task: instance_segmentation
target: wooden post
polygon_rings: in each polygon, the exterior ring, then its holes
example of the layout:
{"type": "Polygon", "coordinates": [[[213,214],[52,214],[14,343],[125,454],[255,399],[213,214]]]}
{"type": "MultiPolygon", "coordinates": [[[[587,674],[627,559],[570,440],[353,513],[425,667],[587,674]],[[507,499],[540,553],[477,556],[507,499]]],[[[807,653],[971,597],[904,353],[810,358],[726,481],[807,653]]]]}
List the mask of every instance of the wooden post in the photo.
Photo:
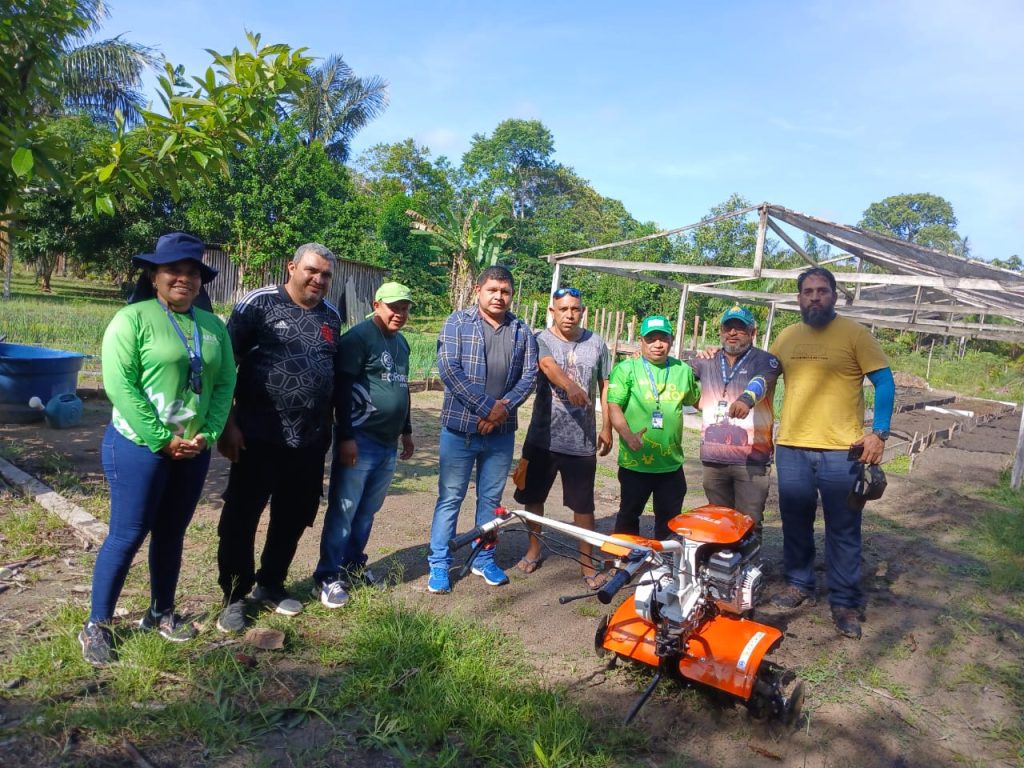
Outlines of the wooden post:
{"type": "Polygon", "coordinates": [[[756,279],[760,277],[763,264],[764,247],[766,234],[768,215],[767,204],[760,208],[759,215],[759,219],[753,265],[753,275],[756,279]]]}
{"type": "Polygon", "coordinates": [[[685,284],[680,294],[676,327],[676,336],[673,346],[673,356],[679,358],[683,343],[683,338],[685,330],[684,325],[685,313],[686,305],[688,300],[689,284],[685,284]]]}
{"type": "Polygon", "coordinates": [[[705,320],[702,324],[701,341],[700,343],[702,347],[706,347],[707,321],[705,320]]]}
{"type": "Polygon", "coordinates": [[[535,323],[538,305],[537,300],[533,301],[530,316],[529,326],[531,329],[535,327],[535,323]]]}
{"type": "Polygon", "coordinates": [[[935,341],[933,337],[929,348],[929,352],[926,369],[926,374],[925,381],[931,383],[929,382],[930,376],[930,371],[935,341]]]}
{"type": "Polygon", "coordinates": [[[771,302],[767,319],[763,340],[763,348],[767,350],[770,346],[773,324],[776,311],[776,302],[771,302]]]}
{"type": "Polygon", "coordinates": [[[584,305],[583,312],[581,322],[581,328],[588,328],[588,307],[584,305]]]}
{"type": "Polygon", "coordinates": [[[700,320],[700,316],[696,315],[694,318],[694,323],[692,341],[692,349],[695,351],[697,348],[697,340],[699,329],[700,320]]]}
{"type": "Polygon", "coordinates": [[[635,334],[637,327],[637,318],[634,316],[628,324],[627,343],[632,344],[635,339],[635,334]]]}
{"type": "Polygon", "coordinates": [[[1024,406],[1022,406],[1022,414],[1021,423],[1019,431],[1014,463],[1011,474],[1011,488],[1016,489],[1020,488],[1024,479],[1024,406]]]}
{"type": "MultiPolygon", "coordinates": [[[[559,288],[560,274],[560,264],[556,261],[553,270],[551,288],[549,296],[553,296],[555,291],[559,288]]],[[[546,323],[546,327],[550,328],[553,323],[553,316],[551,313],[547,313],[546,323]]],[[[585,316],[585,309],[584,311],[584,318],[585,316]]]]}
{"type": "Polygon", "coordinates": [[[624,321],[624,312],[616,312],[616,321],[614,337],[612,341],[610,349],[611,353],[611,358],[614,364],[618,349],[619,339],[624,321]]]}

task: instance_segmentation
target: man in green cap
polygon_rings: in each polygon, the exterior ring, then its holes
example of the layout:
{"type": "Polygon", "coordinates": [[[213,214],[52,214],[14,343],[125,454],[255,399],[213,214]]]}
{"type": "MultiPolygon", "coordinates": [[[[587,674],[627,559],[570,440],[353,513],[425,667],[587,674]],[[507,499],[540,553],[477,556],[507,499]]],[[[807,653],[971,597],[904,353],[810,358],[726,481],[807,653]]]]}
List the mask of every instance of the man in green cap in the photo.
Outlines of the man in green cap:
{"type": "Polygon", "coordinates": [[[682,450],[683,406],[697,404],[701,391],[691,368],[680,360],[670,357],[669,352],[673,338],[671,325],[665,317],[656,315],[644,318],[640,330],[641,357],[621,361],[610,373],[607,400],[612,427],[620,434],[618,461],[620,489],[620,505],[613,532],[638,535],[640,517],[652,494],[655,517],[654,538],[661,540],[669,537],[668,521],[680,514],[686,491],[682,450]]]}
{"type": "Polygon", "coordinates": [[[384,283],[376,292],[372,315],[346,332],[339,341],[338,398],[335,409],[334,448],[327,508],[321,539],[320,559],[314,574],[313,594],[328,608],[342,607],[348,600],[348,590],[354,586],[379,584],[378,578],[366,567],[366,547],[376,512],[381,508],[395,471],[397,453],[404,461],[413,455],[408,381],[410,348],[400,329],[407,323],[412,302],[410,289],[396,282],[384,283]],[[400,437],[401,453],[396,449],[400,437]]]}

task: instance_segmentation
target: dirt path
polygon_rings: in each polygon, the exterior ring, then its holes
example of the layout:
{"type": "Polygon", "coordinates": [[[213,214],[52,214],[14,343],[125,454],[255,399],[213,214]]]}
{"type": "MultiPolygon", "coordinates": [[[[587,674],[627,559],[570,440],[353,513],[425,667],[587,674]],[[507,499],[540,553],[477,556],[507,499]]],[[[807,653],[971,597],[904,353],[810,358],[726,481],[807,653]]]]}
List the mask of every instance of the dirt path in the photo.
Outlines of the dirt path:
{"type": "MultiPolygon", "coordinates": [[[[749,720],[743,708],[725,706],[704,693],[663,685],[633,726],[648,735],[645,763],[708,766],[867,766],[1018,765],[1024,757],[1024,721],[1022,717],[1024,606],[1018,593],[1002,594],[985,588],[986,563],[969,542],[970,523],[988,503],[978,499],[982,489],[994,487],[1015,441],[1020,416],[1008,416],[957,437],[947,447],[930,447],[907,476],[891,475],[885,498],[870,504],[865,516],[865,587],[868,595],[867,620],[861,642],[839,638],[831,624],[824,595],[817,606],[790,612],[762,609],[758,619],[785,629],[786,637],[771,659],[798,672],[807,684],[806,714],[797,733],[785,735],[749,720]]],[[[472,575],[457,582],[452,595],[437,596],[426,593],[426,544],[436,492],[439,393],[414,394],[415,458],[401,465],[384,509],[378,516],[368,550],[374,569],[392,574],[399,593],[411,604],[435,611],[456,612],[519,637],[548,682],[567,688],[599,716],[618,721],[631,705],[647,677],[617,670],[609,672],[593,653],[594,630],[605,609],[590,599],[559,606],[558,596],[583,592],[578,565],[552,556],[530,577],[512,568],[525,546],[525,534],[505,534],[498,548],[498,563],[510,571],[511,585],[492,589],[472,575]]],[[[48,463],[75,468],[80,484],[103,483],[97,446],[109,409],[102,400],[88,400],[84,425],[62,433],[31,426],[0,426],[0,439],[13,439],[18,447],[17,463],[29,472],[48,463]]],[[[219,600],[211,569],[216,545],[216,523],[228,465],[219,455],[213,461],[204,501],[189,534],[181,593],[187,597],[186,609],[211,609],[219,600]]],[[[63,566],[37,573],[32,587],[0,594],[0,605],[8,627],[26,625],[41,606],[88,596],[67,587],[89,583],[80,561],[69,557],[63,566]]],[[[609,456],[598,464],[597,528],[609,532],[618,503],[614,461],[609,456]]],[[[319,521],[304,538],[290,576],[296,594],[307,594],[319,538],[319,521]]],[[[781,535],[774,489],[768,503],[764,552],[769,564],[769,592],[779,585],[776,565],[781,559],[781,535]]],[[[690,487],[685,506],[702,505],[699,464],[690,458],[685,467],[690,487]]],[[[572,520],[561,504],[548,504],[550,516],[572,520]]],[[[460,520],[460,531],[472,524],[468,503],[460,520]]],[[[551,499],[561,500],[557,484],[551,499]]]]}

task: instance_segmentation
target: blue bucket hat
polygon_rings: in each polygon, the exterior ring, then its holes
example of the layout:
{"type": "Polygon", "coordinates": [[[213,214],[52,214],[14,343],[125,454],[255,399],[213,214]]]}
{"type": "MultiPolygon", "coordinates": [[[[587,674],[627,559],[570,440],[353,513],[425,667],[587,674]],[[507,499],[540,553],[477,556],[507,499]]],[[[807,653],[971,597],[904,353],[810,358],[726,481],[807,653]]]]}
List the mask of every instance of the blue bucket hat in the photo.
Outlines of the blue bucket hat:
{"type": "Polygon", "coordinates": [[[137,266],[143,267],[147,265],[154,266],[171,263],[182,260],[191,260],[198,263],[201,274],[201,280],[203,284],[211,282],[218,275],[218,270],[203,263],[204,244],[201,240],[193,235],[181,231],[162,235],[158,240],[154,252],[149,254],[140,254],[133,257],[132,262],[137,266]]]}

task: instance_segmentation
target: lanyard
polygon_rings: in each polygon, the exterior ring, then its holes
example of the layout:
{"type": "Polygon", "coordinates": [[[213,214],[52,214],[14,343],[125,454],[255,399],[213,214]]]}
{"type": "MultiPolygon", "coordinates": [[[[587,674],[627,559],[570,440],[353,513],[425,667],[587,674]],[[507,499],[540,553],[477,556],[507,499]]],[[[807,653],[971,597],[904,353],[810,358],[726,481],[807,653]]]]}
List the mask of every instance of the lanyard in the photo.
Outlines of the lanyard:
{"type": "MultiPolygon", "coordinates": [[[[641,357],[642,361],[648,375],[655,400],[655,409],[660,411],[660,392],[657,386],[655,378],[651,367],[646,358],[641,357]]],[[[666,361],[666,379],[665,383],[667,386],[669,361],[666,361]]]]}
{"type": "Polygon", "coordinates": [[[189,364],[192,386],[195,391],[195,381],[201,373],[202,368],[201,347],[201,336],[199,326],[194,313],[194,308],[190,307],[188,313],[192,321],[192,328],[193,346],[190,346],[188,340],[176,318],[170,308],[158,300],[165,311],[173,327],[184,345],[189,358],[189,364]]]}
{"type": "Polygon", "coordinates": [[[753,348],[751,347],[740,357],[732,367],[730,373],[726,374],[726,363],[724,353],[720,353],[720,364],[723,383],[723,395],[743,362],[753,348]]]}

